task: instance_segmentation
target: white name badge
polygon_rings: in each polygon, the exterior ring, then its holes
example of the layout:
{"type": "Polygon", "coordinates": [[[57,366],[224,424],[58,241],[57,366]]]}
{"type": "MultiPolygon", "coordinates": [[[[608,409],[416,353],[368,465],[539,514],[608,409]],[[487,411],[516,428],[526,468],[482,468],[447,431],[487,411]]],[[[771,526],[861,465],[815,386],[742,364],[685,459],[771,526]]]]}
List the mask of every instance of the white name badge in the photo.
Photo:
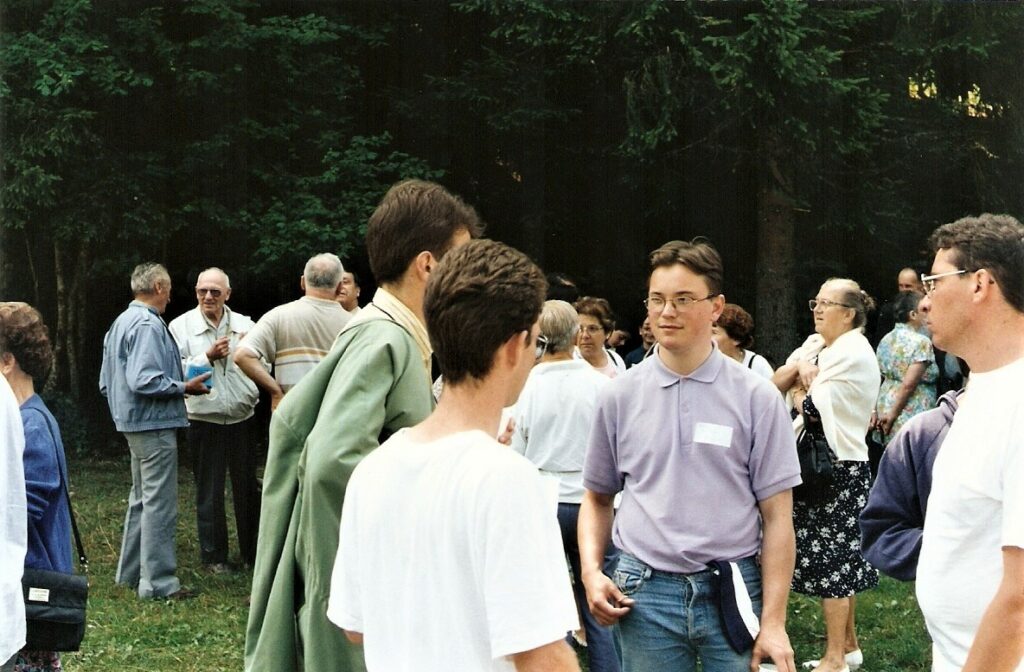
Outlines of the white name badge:
{"type": "Polygon", "coordinates": [[[698,422],[695,427],[694,436],[694,442],[716,445],[726,447],[730,447],[733,428],[712,423],[698,422]]]}
{"type": "Polygon", "coordinates": [[[34,602],[42,602],[49,603],[49,590],[47,589],[35,587],[30,587],[28,595],[28,600],[34,602]]]}

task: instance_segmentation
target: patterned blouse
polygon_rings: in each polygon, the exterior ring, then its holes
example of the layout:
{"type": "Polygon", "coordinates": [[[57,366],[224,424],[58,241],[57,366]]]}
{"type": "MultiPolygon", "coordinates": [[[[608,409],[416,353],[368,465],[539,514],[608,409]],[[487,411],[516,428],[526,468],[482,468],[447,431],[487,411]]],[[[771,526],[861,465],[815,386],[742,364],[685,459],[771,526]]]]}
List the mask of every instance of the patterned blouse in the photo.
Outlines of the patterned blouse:
{"type": "Polygon", "coordinates": [[[937,401],[936,383],[939,373],[936,365],[933,349],[929,338],[919,333],[906,323],[897,323],[892,331],[885,335],[880,342],[876,353],[883,380],[876,406],[877,416],[882,417],[894,407],[896,395],[905,374],[910,365],[919,362],[928,362],[927,367],[923,377],[911,395],[886,438],[895,435],[903,424],[916,414],[934,407],[937,401]]]}

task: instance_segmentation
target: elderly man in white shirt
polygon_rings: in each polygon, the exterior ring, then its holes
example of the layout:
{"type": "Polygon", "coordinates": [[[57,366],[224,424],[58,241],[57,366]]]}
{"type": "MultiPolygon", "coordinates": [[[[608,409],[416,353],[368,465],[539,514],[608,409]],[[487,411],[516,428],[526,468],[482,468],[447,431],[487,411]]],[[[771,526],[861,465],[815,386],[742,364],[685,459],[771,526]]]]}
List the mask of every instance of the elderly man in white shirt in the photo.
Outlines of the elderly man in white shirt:
{"type": "Polygon", "coordinates": [[[590,612],[580,577],[580,559],[577,538],[577,521],[584,492],[582,471],[587,444],[599,391],[612,380],[600,373],[584,360],[574,358],[573,348],[579,328],[579,314],[565,301],[550,300],[545,302],[540,319],[541,333],[547,341],[543,358],[532,370],[513,412],[515,430],[512,435],[512,448],[530,460],[541,472],[558,483],[558,517],[564,548],[575,578],[574,595],[586,635],[589,669],[593,672],[617,672],[622,668],[615,649],[611,628],[600,625],[590,612]]]}
{"type": "Polygon", "coordinates": [[[256,385],[230,358],[243,336],[256,326],[248,316],[232,311],[226,304],[231,295],[230,279],[220,268],[209,268],[199,274],[196,284],[197,307],[172,321],[168,327],[178,346],[184,367],[201,367],[213,373],[206,383],[211,389],[208,395],[186,397],[186,406],[189,420],[188,439],[192,454],[196,489],[197,521],[201,560],[210,572],[223,573],[228,571],[228,534],[225,516],[224,494],[226,472],[230,472],[241,563],[250,565],[254,562],[259,521],[260,496],[256,478],[256,460],[254,408],[259,397],[256,385]]]}

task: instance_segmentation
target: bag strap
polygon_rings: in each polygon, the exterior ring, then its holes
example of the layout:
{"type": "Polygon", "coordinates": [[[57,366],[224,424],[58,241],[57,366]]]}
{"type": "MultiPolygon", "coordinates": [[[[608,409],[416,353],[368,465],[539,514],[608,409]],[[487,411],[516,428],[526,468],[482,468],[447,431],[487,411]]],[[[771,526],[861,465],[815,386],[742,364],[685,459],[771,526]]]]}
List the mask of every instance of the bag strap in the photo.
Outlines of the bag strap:
{"type": "Polygon", "coordinates": [[[68,506],[73,533],[78,553],[78,559],[80,567],[83,573],[88,573],[88,560],[81,539],[80,533],[78,528],[66,482],[57,451],[57,442],[55,433],[50,419],[47,414],[37,409],[32,409],[37,411],[43,418],[46,423],[51,436],[54,448],[54,454],[57,461],[58,473],[62,487],[68,506]]]}

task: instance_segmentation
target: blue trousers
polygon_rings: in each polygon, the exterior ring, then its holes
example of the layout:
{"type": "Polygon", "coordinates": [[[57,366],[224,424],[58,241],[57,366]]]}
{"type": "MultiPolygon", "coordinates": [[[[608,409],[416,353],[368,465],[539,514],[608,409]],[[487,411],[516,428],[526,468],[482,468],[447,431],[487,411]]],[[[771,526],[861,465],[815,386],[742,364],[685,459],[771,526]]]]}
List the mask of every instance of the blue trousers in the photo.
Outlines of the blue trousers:
{"type": "MultiPolygon", "coordinates": [[[[580,556],[577,538],[577,526],[580,504],[558,503],[558,518],[565,551],[570,563],[574,579],[573,592],[586,635],[589,667],[591,672],[621,672],[620,657],[615,640],[615,632],[613,628],[600,625],[590,612],[581,578],[580,556]]],[[[610,544],[605,559],[606,571],[610,570],[614,563],[617,552],[610,544]]]]}

